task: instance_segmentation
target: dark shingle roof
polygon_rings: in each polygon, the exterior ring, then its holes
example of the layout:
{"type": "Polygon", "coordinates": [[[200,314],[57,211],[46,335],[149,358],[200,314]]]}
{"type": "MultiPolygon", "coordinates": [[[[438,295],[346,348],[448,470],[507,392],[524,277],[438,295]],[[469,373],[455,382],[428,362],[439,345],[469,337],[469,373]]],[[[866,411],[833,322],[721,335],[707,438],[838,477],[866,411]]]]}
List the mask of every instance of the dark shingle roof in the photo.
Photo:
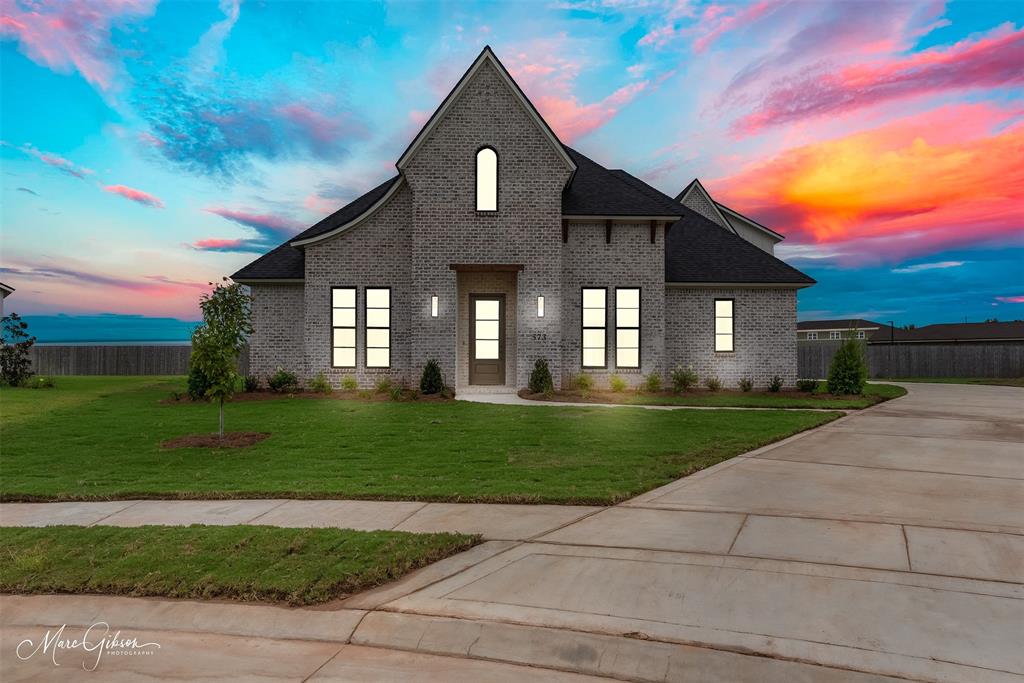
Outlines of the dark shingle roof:
{"type": "Polygon", "coordinates": [[[578,167],[572,180],[562,194],[562,214],[571,216],[679,216],[681,206],[661,193],[650,194],[641,190],[621,176],[621,172],[608,170],[580,153],[566,146],[566,150],[578,167]]]}
{"type": "Polygon", "coordinates": [[[304,251],[290,245],[291,240],[299,240],[319,236],[345,224],[362,214],[386,194],[401,176],[394,176],[315,224],[298,235],[247,265],[232,275],[232,279],[238,280],[257,279],[304,279],[304,251]]]}
{"type": "Polygon", "coordinates": [[[814,279],[688,208],[683,206],[684,217],[672,226],[666,238],[665,255],[666,282],[709,283],[753,283],[810,285],[816,283],[814,279]]]}
{"type": "Polygon", "coordinates": [[[832,320],[824,320],[804,321],[798,322],[797,327],[799,331],[860,329],[888,327],[887,325],[863,319],[836,319],[832,320]]]}
{"type": "MultiPolygon", "coordinates": [[[[933,324],[910,330],[894,329],[894,341],[899,342],[939,342],[946,341],[997,340],[1024,339],[1024,321],[1010,321],[1006,322],[960,323],[933,324]]],[[[886,336],[878,338],[882,341],[888,340],[886,336]]]]}

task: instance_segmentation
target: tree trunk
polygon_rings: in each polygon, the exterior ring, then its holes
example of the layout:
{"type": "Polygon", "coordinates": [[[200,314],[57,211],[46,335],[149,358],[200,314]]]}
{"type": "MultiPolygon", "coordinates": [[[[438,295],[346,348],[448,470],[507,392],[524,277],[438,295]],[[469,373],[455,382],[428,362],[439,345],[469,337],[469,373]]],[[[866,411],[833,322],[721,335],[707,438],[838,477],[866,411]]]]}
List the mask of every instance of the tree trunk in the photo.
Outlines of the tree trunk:
{"type": "Polygon", "coordinates": [[[224,437],[224,401],[222,396],[219,402],[219,437],[222,438],[224,437]]]}

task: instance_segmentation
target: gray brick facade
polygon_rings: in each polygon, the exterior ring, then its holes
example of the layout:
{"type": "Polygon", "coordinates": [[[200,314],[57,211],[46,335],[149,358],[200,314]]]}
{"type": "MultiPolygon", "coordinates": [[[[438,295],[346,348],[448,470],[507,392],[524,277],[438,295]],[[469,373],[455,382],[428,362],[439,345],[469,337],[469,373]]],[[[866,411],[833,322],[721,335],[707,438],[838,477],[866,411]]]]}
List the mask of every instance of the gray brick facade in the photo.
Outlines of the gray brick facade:
{"type": "Polygon", "coordinates": [[[254,332],[249,341],[250,349],[249,373],[265,379],[280,367],[301,376],[305,375],[305,345],[302,331],[304,322],[305,301],[303,284],[267,284],[250,286],[254,332]]]}
{"type": "Polygon", "coordinates": [[[779,375],[787,387],[792,387],[797,379],[796,292],[792,289],[744,289],[740,288],[716,289],[670,287],[666,291],[666,323],[665,346],[669,369],[675,365],[692,366],[702,384],[709,375],[717,376],[726,388],[735,388],[741,378],[749,377],[756,387],[764,388],[775,374],[779,375]],[[714,352],[714,302],[716,298],[734,298],[734,353],[714,352]]]}

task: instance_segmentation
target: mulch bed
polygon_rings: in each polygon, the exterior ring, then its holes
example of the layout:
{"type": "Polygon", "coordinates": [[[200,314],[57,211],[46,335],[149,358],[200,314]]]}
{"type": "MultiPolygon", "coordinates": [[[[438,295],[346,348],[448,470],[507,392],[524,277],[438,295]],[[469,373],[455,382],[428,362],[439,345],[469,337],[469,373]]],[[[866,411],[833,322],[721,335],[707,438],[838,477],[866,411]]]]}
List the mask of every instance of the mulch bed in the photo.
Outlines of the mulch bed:
{"type": "Polygon", "coordinates": [[[238,448],[250,446],[268,438],[271,434],[262,432],[227,432],[222,438],[217,434],[189,435],[175,438],[162,442],[161,446],[165,449],[186,448],[238,448]]]}
{"type": "Polygon", "coordinates": [[[637,403],[630,403],[623,398],[633,395],[639,395],[651,397],[663,397],[667,399],[689,396],[715,396],[748,398],[753,397],[769,397],[773,399],[794,398],[809,399],[858,399],[862,396],[849,397],[798,391],[794,389],[784,389],[779,392],[756,391],[744,392],[737,390],[724,389],[714,392],[701,388],[695,388],[681,394],[669,391],[649,392],[632,389],[621,392],[600,389],[586,392],[572,391],[556,391],[551,394],[535,394],[526,389],[519,390],[518,395],[523,399],[562,402],[577,402],[610,403],[629,405],[641,405],[637,403]]]}
{"type": "MultiPolygon", "coordinates": [[[[365,390],[354,390],[352,391],[334,391],[330,393],[323,393],[304,391],[281,393],[269,391],[241,392],[235,394],[228,402],[243,402],[287,399],[316,399],[355,400],[367,402],[380,402],[393,400],[389,394],[375,392],[369,393],[365,390]]],[[[454,400],[440,394],[424,395],[415,395],[411,392],[405,392],[399,401],[443,402],[454,400]]],[[[206,401],[194,401],[187,394],[183,394],[177,398],[171,397],[159,400],[161,405],[172,405],[198,403],[206,403],[206,401]]]]}

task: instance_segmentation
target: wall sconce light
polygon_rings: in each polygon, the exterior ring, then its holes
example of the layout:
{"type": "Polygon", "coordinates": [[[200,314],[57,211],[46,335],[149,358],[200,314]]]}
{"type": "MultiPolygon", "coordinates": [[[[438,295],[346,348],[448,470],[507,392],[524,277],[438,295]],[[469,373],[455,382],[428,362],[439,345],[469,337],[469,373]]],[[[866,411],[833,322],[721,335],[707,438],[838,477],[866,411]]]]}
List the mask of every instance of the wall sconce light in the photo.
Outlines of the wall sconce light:
{"type": "Polygon", "coordinates": [[[435,296],[431,296],[431,317],[438,317],[438,296],[434,295],[435,296]]]}
{"type": "Polygon", "coordinates": [[[537,316],[543,319],[545,312],[545,307],[544,296],[537,296],[537,316]]]}

